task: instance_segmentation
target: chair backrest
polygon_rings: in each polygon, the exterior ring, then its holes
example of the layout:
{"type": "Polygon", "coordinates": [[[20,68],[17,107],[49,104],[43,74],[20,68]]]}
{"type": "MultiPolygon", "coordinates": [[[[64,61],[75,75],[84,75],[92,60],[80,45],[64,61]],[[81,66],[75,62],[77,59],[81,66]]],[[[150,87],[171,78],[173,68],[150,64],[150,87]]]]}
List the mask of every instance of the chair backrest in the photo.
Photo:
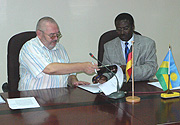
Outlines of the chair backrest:
{"type": "MultiPolygon", "coordinates": [[[[98,60],[102,62],[103,58],[104,50],[104,44],[116,38],[117,36],[118,38],[118,35],[116,31],[117,30],[112,30],[108,31],[104,33],[100,36],[98,48],[98,60]]],[[[133,32],[136,34],[141,35],[139,32],[135,31],[133,32]]],[[[98,65],[100,66],[101,65],[98,61],[98,65]]]]}
{"type": "Polygon", "coordinates": [[[25,32],[19,33],[11,37],[8,43],[8,47],[7,62],[8,78],[8,90],[11,91],[17,91],[18,87],[18,83],[20,78],[19,73],[19,54],[20,50],[25,42],[26,42],[32,38],[36,36],[36,32],[34,31],[29,31],[25,32]]]}

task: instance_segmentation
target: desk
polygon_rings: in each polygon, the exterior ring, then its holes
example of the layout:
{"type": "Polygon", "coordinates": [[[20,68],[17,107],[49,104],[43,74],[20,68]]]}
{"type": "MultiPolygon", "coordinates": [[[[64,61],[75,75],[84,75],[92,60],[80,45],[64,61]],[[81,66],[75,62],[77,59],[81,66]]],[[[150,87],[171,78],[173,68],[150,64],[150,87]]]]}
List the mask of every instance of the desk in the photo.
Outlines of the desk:
{"type": "MultiPolygon", "coordinates": [[[[102,94],[93,94],[83,90],[79,88],[55,88],[57,89],[52,89],[29,91],[18,92],[0,93],[4,98],[25,97],[35,97],[41,107],[40,108],[17,110],[10,110],[7,104],[0,104],[0,114],[1,124],[67,124],[65,125],[76,124],[80,125],[83,124],[108,124],[106,125],[115,124],[130,124],[139,125],[148,124],[150,125],[168,123],[176,123],[180,122],[180,103],[179,98],[174,99],[165,101],[160,98],[160,93],[146,94],[141,93],[135,94],[141,98],[141,102],[133,105],[125,101],[125,98],[116,100],[109,99],[101,93],[102,94]]],[[[146,84],[146,82],[136,82],[135,85],[135,92],[157,91],[161,91],[157,88],[146,84]]],[[[125,83],[122,89],[126,91],[131,91],[131,83],[125,83]]]]}

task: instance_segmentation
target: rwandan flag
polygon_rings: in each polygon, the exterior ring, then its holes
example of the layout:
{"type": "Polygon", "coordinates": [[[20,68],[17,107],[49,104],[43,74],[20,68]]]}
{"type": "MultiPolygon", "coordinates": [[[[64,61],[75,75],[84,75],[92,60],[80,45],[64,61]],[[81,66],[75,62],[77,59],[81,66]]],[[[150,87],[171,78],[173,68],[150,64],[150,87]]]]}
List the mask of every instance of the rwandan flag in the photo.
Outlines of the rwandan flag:
{"type": "Polygon", "coordinates": [[[180,76],[179,74],[173,58],[171,50],[169,48],[169,50],[160,67],[156,74],[156,76],[158,79],[163,89],[163,91],[166,91],[168,88],[168,81],[170,82],[169,89],[170,89],[180,86],[180,76]],[[170,61],[170,65],[169,63],[170,61]],[[170,75],[170,79],[169,77],[170,75]]]}
{"type": "Polygon", "coordinates": [[[132,72],[132,46],[131,46],[128,56],[126,67],[126,76],[127,82],[128,82],[131,76],[132,72]]]}

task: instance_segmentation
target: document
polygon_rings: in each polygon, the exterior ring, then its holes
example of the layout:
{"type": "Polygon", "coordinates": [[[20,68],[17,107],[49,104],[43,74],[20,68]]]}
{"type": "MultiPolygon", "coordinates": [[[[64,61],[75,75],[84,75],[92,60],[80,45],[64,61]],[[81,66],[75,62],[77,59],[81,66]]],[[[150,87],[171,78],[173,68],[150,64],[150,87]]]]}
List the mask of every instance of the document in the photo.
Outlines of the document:
{"type": "Polygon", "coordinates": [[[78,85],[78,87],[79,87],[93,93],[98,93],[102,92],[106,95],[110,95],[112,93],[117,91],[117,80],[118,78],[119,84],[119,88],[123,87],[122,86],[124,77],[122,69],[117,65],[116,64],[117,68],[117,71],[115,75],[117,75],[115,76],[114,76],[109,80],[106,82],[102,84],[98,83],[99,84],[82,85],[78,85]],[[117,76],[117,78],[115,77],[117,76]]]}
{"type": "MultiPolygon", "coordinates": [[[[158,82],[149,82],[148,84],[152,85],[158,88],[162,89],[161,84],[158,82]]],[[[180,85],[179,87],[176,87],[169,90],[175,90],[180,89],[180,85]]]]}
{"type": "Polygon", "coordinates": [[[147,84],[152,85],[158,88],[162,89],[162,88],[159,82],[150,82],[147,84]]]}
{"type": "Polygon", "coordinates": [[[11,109],[20,109],[33,108],[37,108],[41,106],[39,105],[34,97],[26,97],[24,98],[19,98],[7,99],[8,104],[11,109]]]}
{"type": "Polygon", "coordinates": [[[123,73],[122,69],[117,65],[116,64],[117,68],[117,72],[116,73],[111,79],[104,83],[100,85],[99,86],[99,87],[101,90],[105,95],[109,95],[114,92],[117,92],[117,80],[119,83],[119,89],[122,87],[123,83],[124,76],[123,73]]]}
{"type": "Polygon", "coordinates": [[[2,103],[6,103],[2,96],[0,96],[0,105],[2,103]]]}
{"type": "Polygon", "coordinates": [[[95,84],[85,85],[78,85],[78,87],[93,93],[100,93],[101,91],[99,87],[97,87],[101,84],[99,83],[95,84]]]}

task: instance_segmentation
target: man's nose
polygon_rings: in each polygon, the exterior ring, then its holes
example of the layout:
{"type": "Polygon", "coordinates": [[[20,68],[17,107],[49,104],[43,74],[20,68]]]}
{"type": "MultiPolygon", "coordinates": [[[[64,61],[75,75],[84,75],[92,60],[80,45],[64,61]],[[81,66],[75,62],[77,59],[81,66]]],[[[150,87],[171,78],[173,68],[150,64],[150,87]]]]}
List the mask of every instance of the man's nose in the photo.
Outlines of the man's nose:
{"type": "Polygon", "coordinates": [[[124,30],[122,30],[121,29],[120,34],[124,34],[124,30]]]}

